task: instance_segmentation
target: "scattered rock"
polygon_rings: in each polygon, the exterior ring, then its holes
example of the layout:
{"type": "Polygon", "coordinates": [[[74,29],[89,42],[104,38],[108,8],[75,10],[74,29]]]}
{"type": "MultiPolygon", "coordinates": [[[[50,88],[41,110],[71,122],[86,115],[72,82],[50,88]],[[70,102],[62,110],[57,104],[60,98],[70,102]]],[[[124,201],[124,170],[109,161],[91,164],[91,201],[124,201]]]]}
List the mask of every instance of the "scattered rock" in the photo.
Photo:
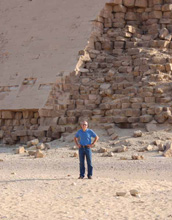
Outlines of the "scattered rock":
{"type": "Polygon", "coordinates": [[[143,160],[144,158],[144,156],[142,155],[133,155],[131,156],[132,160],[143,160]]]}
{"type": "Polygon", "coordinates": [[[159,140],[156,140],[152,143],[157,146],[163,142],[159,140]]]}
{"type": "Polygon", "coordinates": [[[128,160],[128,158],[126,157],[120,157],[120,160],[128,160]]]}
{"type": "Polygon", "coordinates": [[[166,157],[172,157],[172,143],[171,142],[167,142],[166,145],[166,146],[163,156],[166,157]]]}
{"type": "Polygon", "coordinates": [[[113,157],[114,156],[113,152],[106,152],[101,156],[104,157],[113,157]]]}
{"type": "Polygon", "coordinates": [[[36,152],[37,151],[28,151],[29,156],[35,156],[36,152]]]}
{"type": "Polygon", "coordinates": [[[158,144],[158,150],[160,151],[164,151],[166,147],[163,143],[159,143],[161,144],[158,144]]]}
{"type": "Polygon", "coordinates": [[[71,146],[71,150],[77,150],[79,148],[77,146],[73,146],[72,148],[71,146]]]}
{"type": "Polygon", "coordinates": [[[78,157],[78,152],[75,152],[73,155],[73,157],[78,157]]]}
{"type": "Polygon", "coordinates": [[[34,139],[32,140],[27,142],[27,147],[33,146],[34,145],[38,145],[39,144],[39,140],[38,139],[34,139]]]}
{"type": "Polygon", "coordinates": [[[125,196],[127,193],[128,192],[116,192],[116,196],[125,196]]]}
{"type": "Polygon", "coordinates": [[[36,147],[36,148],[41,150],[45,150],[45,144],[43,143],[39,143],[36,147]]]}
{"type": "Polygon", "coordinates": [[[29,147],[29,149],[30,151],[37,150],[37,146],[33,146],[29,147]]]}
{"type": "Polygon", "coordinates": [[[74,182],[71,184],[74,186],[76,186],[76,183],[74,182]]]}
{"type": "Polygon", "coordinates": [[[51,147],[50,143],[44,143],[45,147],[46,150],[51,149],[51,147]]]}
{"type": "Polygon", "coordinates": [[[17,154],[21,154],[25,153],[25,149],[22,145],[21,147],[17,148],[15,152],[17,154]]]}
{"type": "Polygon", "coordinates": [[[133,135],[135,137],[141,137],[143,134],[141,130],[138,130],[134,132],[133,135]]]}
{"type": "Polygon", "coordinates": [[[108,152],[107,155],[109,157],[113,157],[114,156],[113,152],[108,152]]]}
{"type": "Polygon", "coordinates": [[[101,147],[98,151],[99,153],[103,153],[107,152],[107,149],[103,147],[101,147]]]}
{"type": "Polygon", "coordinates": [[[151,123],[146,124],[146,129],[148,132],[157,131],[157,125],[151,122],[151,123]]]}
{"type": "Polygon", "coordinates": [[[0,162],[3,162],[5,160],[1,159],[0,158],[0,162]]]}
{"type": "Polygon", "coordinates": [[[110,136],[111,140],[114,140],[118,138],[118,135],[114,133],[115,134],[113,134],[110,136]]]}
{"type": "Polygon", "coordinates": [[[113,128],[109,128],[107,131],[108,135],[111,136],[114,134],[115,134],[115,129],[113,128]]]}
{"type": "Polygon", "coordinates": [[[145,147],[145,150],[148,151],[152,151],[153,150],[153,146],[151,145],[147,145],[149,146],[145,147]]]}
{"type": "Polygon", "coordinates": [[[118,153],[125,152],[129,149],[125,146],[120,147],[113,150],[115,151],[112,152],[118,153]]]}
{"type": "Polygon", "coordinates": [[[37,150],[35,154],[35,158],[43,158],[45,156],[41,150],[37,150]]]}
{"type": "Polygon", "coordinates": [[[132,190],[130,190],[130,194],[133,196],[138,196],[139,195],[139,191],[134,189],[132,190]]]}

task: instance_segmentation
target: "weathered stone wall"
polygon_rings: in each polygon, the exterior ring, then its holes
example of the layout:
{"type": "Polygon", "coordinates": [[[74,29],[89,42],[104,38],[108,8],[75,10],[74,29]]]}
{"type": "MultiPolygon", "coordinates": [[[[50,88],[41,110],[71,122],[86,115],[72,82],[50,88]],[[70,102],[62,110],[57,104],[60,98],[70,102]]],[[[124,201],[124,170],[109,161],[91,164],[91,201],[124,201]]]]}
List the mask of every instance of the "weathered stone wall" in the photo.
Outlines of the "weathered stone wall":
{"type": "Polygon", "coordinates": [[[15,141],[25,141],[37,137],[43,141],[59,138],[63,134],[71,132],[75,130],[80,119],[86,118],[95,123],[114,123],[122,127],[128,127],[143,126],[147,123],[154,121],[161,123],[167,122],[172,123],[172,60],[172,0],[114,0],[108,2],[93,22],[93,31],[85,50],[79,52],[80,57],[74,72],[66,76],[63,75],[58,77],[50,93],[45,107],[35,112],[30,111],[26,118],[24,111],[20,113],[22,115],[20,119],[16,119],[19,112],[9,112],[10,118],[4,118],[3,114],[8,113],[0,113],[1,123],[1,134],[0,138],[4,137],[4,143],[10,137],[15,141]]]}

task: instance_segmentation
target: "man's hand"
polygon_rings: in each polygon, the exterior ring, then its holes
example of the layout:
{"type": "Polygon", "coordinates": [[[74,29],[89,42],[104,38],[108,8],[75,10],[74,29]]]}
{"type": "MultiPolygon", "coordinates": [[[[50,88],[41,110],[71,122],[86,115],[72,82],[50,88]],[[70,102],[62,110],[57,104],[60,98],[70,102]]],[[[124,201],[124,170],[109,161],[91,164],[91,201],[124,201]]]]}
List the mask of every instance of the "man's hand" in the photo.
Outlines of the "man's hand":
{"type": "Polygon", "coordinates": [[[76,145],[78,146],[76,147],[81,148],[81,145],[79,144],[76,145]]]}
{"type": "Polygon", "coordinates": [[[87,145],[88,148],[91,148],[95,145],[92,144],[87,145]]]}

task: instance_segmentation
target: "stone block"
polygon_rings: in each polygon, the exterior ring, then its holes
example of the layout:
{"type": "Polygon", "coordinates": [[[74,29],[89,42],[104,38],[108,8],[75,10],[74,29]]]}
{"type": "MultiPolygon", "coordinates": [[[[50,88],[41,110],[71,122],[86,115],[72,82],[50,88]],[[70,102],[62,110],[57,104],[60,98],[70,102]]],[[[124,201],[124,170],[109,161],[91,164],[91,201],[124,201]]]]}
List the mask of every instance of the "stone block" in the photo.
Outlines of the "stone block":
{"type": "Polygon", "coordinates": [[[39,117],[39,113],[37,112],[34,113],[34,118],[38,118],[39,117]]]}
{"type": "Polygon", "coordinates": [[[45,136],[45,131],[37,130],[38,131],[33,131],[34,136],[40,138],[45,136]]]}
{"type": "Polygon", "coordinates": [[[99,106],[101,110],[106,110],[110,109],[110,104],[108,103],[101,103],[103,104],[99,104],[101,105],[99,106]]]}
{"type": "Polygon", "coordinates": [[[17,154],[21,154],[25,153],[25,149],[22,145],[21,147],[17,148],[15,152],[17,154]]]}
{"type": "Polygon", "coordinates": [[[146,103],[155,103],[155,97],[146,97],[144,98],[146,103]]]}
{"type": "Polygon", "coordinates": [[[139,117],[128,117],[128,122],[130,123],[134,123],[139,122],[139,117]]]}
{"type": "Polygon", "coordinates": [[[20,124],[20,120],[15,119],[14,121],[13,119],[13,126],[19,126],[20,124]]]}
{"type": "Polygon", "coordinates": [[[20,136],[20,143],[24,144],[28,141],[29,137],[27,136],[20,136]]]}
{"type": "Polygon", "coordinates": [[[36,118],[32,118],[30,121],[32,125],[34,125],[38,123],[38,119],[36,118]]]}
{"type": "Polygon", "coordinates": [[[113,0],[113,2],[115,5],[119,5],[117,4],[121,5],[123,1],[124,0],[113,0]]]}
{"type": "Polygon", "coordinates": [[[170,63],[169,63],[165,64],[166,73],[167,72],[172,71],[172,64],[170,63]]]}
{"type": "Polygon", "coordinates": [[[120,41],[115,41],[114,44],[114,48],[124,48],[124,42],[120,41]]]}
{"type": "Polygon", "coordinates": [[[133,103],[142,103],[143,102],[143,98],[139,98],[133,97],[135,98],[130,98],[130,102],[133,103]]]}
{"type": "Polygon", "coordinates": [[[153,117],[150,115],[143,115],[141,116],[140,117],[140,122],[144,123],[148,123],[148,122],[152,121],[153,117]]]}
{"type": "Polygon", "coordinates": [[[128,121],[127,118],[128,117],[122,116],[114,116],[114,122],[117,123],[126,123],[128,121]]]}
{"type": "Polygon", "coordinates": [[[18,130],[14,132],[16,136],[21,136],[19,137],[23,136],[27,136],[27,130],[18,130]]]}
{"type": "Polygon", "coordinates": [[[153,5],[159,5],[163,4],[163,0],[153,0],[153,5]]]}
{"type": "Polygon", "coordinates": [[[70,124],[75,124],[77,122],[77,118],[75,117],[67,117],[67,123],[70,124]]]}
{"type": "Polygon", "coordinates": [[[146,8],[147,6],[147,0],[136,0],[135,3],[135,7],[141,7],[146,8]]]}
{"type": "Polygon", "coordinates": [[[168,29],[166,28],[162,28],[164,29],[161,29],[159,33],[159,37],[162,39],[166,39],[165,38],[169,33],[168,29]]]}
{"type": "Polygon", "coordinates": [[[41,158],[45,157],[44,153],[40,150],[37,150],[35,154],[35,158],[41,158]]]}
{"type": "Polygon", "coordinates": [[[0,139],[2,139],[4,135],[4,131],[0,130],[0,139]]]}
{"type": "MultiPolygon", "coordinates": [[[[120,12],[122,12],[122,16],[124,19],[124,15],[126,14],[124,14],[126,11],[127,10],[125,6],[121,5],[116,5],[115,7],[114,5],[113,11],[117,13],[120,12]]],[[[115,17],[118,17],[116,15],[115,13],[115,17]]],[[[121,15],[120,16],[121,18],[121,15]]]]}
{"type": "Polygon", "coordinates": [[[171,24],[172,19],[165,18],[161,18],[163,19],[160,19],[160,24],[171,24]]]}
{"type": "Polygon", "coordinates": [[[16,112],[15,115],[15,119],[20,120],[21,120],[23,115],[22,116],[22,112],[16,112]]]}
{"type": "Polygon", "coordinates": [[[52,128],[51,126],[52,132],[61,133],[65,132],[65,128],[66,127],[62,126],[57,125],[56,127],[52,126],[52,128]]]}
{"type": "Polygon", "coordinates": [[[133,12],[127,12],[125,16],[125,20],[130,21],[136,21],[137,19],[136,14],[133,12]]]}
{"type": "Polygon", "coordinates": [[[67,123],[67,118],[65,117],[60,117],[59,120],[58,124],[61,125],[66,125],[67,123]]]}
{"type": "Polygon", "coordinates": [[[125,109],[125,116],[133,116],[133,109],[129,108],[127,109],[125,109]]]}
{"type": "Polygon", "coordinates": [[[135,5],[135,0],[123,0],[123,5],[127,7],[134,7],[135,5]]]}
{"type": "Polygon", "coordinates": [[[143,134],[141,130],[136,130],[138,131],[134,131],[133,136],[134,137],[141,137],[143,134]]]}
{"type": "Polygon", "coordinates": [[[131,104],[129,103],[122,103],[122,109],[125,109],[131,107],[131,104]]]}
{"type": "Polygon", "coordinates": [[[2,119],[14,119],[15,115],[15,113],[11,111],[2,111],[2,119]]]}
{"type": "Polygon", "coordinates": [[[162,12],[160,11],[153,11],[149,13],[149,18],[155,19],[153,18],[157,19],[161,19],[162,17],[162,12]]]}
{"type": "Polygon", "coordinates": [[[172,11],[172,4],[165,4],[163,5],[162,6],[162,11],[172,11]]]}
{"type": "Polygon", "coordinates": [[[26,119],[33,118],[33,112],[31,111],[24,111],[22,112],[23,114],[23,118],[26,119]]]}
{"type": "MultiPolygon", "coordinates": [[[[157,11],[161,11],[162,9],[162,5],[154,5],[153,8],[153,10],[157,11]]],[[[166,13],[165,11],[164,13],[166,13]]]]}

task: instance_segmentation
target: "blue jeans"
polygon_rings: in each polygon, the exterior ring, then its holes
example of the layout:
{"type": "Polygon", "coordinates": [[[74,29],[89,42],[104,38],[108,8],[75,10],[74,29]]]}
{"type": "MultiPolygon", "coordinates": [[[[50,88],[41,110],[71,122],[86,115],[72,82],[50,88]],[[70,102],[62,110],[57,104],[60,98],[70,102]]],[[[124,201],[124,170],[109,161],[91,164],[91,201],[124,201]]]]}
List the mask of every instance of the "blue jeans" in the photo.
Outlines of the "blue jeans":
{"type": "Polygon", "coordinates": [[[88,173],[88,177],[91,176],[92,176],[93,167],[92,166],[92,152],[90,148],[85,147],[81,147],[79,150],[79,154],[80,166],[80,176],[83,177],[85,176],[85,158],[86,156],[87,163],[88,173]]]}

